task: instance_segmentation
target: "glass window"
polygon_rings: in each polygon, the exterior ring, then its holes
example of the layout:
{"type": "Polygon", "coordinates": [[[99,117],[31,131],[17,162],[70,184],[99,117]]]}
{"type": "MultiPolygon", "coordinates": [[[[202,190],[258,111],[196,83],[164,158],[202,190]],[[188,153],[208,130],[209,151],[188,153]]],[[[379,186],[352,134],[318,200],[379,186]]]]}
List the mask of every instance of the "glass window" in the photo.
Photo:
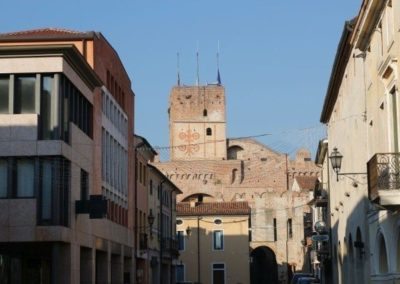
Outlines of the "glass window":
{"type": "Polygon", "coordinates": [[[288,220],[288,229],[287,227],[288,231],[288,238],[293,238],[293,231],[292,224],[292,220],[290,217],[288,220]]]}
{"type": "Polygon", "coordinates": [[[149,185],[150,195],[154,194],[153,193],[153,182],[154,181],[150,180],[149,185]]]}
{"type": "Polygon", "coordinates": [[[52,196],[52,164],[51,160],[43,160],[41,163],[42,168],[41,185],[41,218],[44,220],[50,220],[51,218],[51,209],[52,200],[51,202],[52,196]]]}
{"type": "Polygon", "coordinates": [[[223,250],[223,231],[221,230],[215,230],[213,233],[213,249],[216,250],[223,250]]]}
{"type": "Polygon", "coordinates": [[[112,141],[111,146],[112,144],[112,160],[113,174],[112,185],[115,187],[117,187],[117,174],[118,170],[117,165],[117,143],[115,139],[113,138],[110,140],[112,141]]]}
{"type": "Polygon", "coordinates": [[[107,94],[106,101],[106,112],[105,112],[107,117],[110,118],[110,105],[111,103],[109,98],[107,94]]]}
{"type": "Polygon", "coordinates": [[[84,106],[84,98],[80,95],[78,95],[78,112],[77,121],[76,123],[78,127],[80,127],[81,130],[83,130],[83,126],[84,106]]]}
{"type": "Polygon", "coordinates": [[[106,129],[102,128],[102,179],[105,180],[106,180],[106,147],[105,143],[106,137],[105,130],[106,129]]]}
{"type": "Polygon", "coordinates": [[[101,91],[101,109],[103,114],[104,112],[105,106],[105,102],[106,98],[105,97],[104,91],[101,91]]]}
{"type": "Polygon", "coordinates": [[[17,197],[33,197],[34,195],[34,160],[32,159],[18,159],[17,162],[17,197]]]}
{"type": "Polygon", "coordinates": [[[81,124],[82,130],[86,133],[90,133],[88,132],[89,128],[89,117],[88,113],[89,109],[89,102],[85,99],[83,97],[82,108],[82,126],[81,124]]]}
{"type": "Polygon", "coordinates": [[[87,172],[82,169],[81,170],[81,200],[88,200],[89,194],[89,176],[87,172]]]}
{"type": "Polygon", "coordinates": [[[5,198],[9,195],[7,193],[8,185],[8,165],[7,160],[3,159],[4,160],[0,160],[0,198],[5,198]]]}
{"type": "Polygon", "coordinates": [[[106,144],[107,152],[107,181],[110,185],[112,184],[111,165],[112,164],[111,159],[111,138],[109,134],[107,132],[107,140],[106,138],[107,146],[106,144]]]}
{"type": "Polygon", "coordinates": [[[5,114],[9,113],[9,76],[5,77],[0,77],[0,112],[1,114],[5,114]]]}
{"type": "Polygon", "coordinates": [[[35,88],[36,76],[15,76],[15,84],[14,107],[14,111],[16,114],[27,113],[35,113],[35,88]]]}
{"type": "Polygon", "coordinates": [[[62,116],[62,120],[61,124],[62,126],[62,130],[63,140],[68,143],[69,141],[69,123],[71,119],[70,112],[71,104],[70,99],[71,101],[71,92],[65,92],[64,90],[62,98],[62,105],[63,103],[62,109],[63,113],[62,116]]]}
{"type": "Polygon", "coordinates": [[[57,202],[59,205],[59,216],[57,216],[56,224],[57,223],[64,226],[69,226],[69,203],[70,181],[69,183],[70,177],[70,162],[63,158],[56,160],[56,167],[59,177],[60,183],[58,184],[59,188],[58,187],[59,193],[59,199],[57,202]]]}
{"type": "Polygon", "coordinates": [[[207,136],[211,136],[212,134],[212,129],[211,128],[207,128],[206,130],[206,134],[207,136]]]}
{"type": "Polygon", "coordinates": [[[177,231],[177,236],[178,246],[178,250],[182,251],[185,250],[184,233],[184,231],[177,231]]]}
{"type": "Polygon", "coordinates": [[[43,140],[47,140],[52,138],[52,132],[51,115],[52,111],[51,102],[52,98],[53,80],[53,76],[43,76],[41,83],[40,111],[41,131],[41,135],[43,140]]]}
{"type": "Polygon", "coordinates": [[[72,119],[73,123],[75,123],[75,125],[78,125],[79,107],[79,93],[74,89],[72,89],[71,92],[72,93],[74,98],[73,101],[73,109],[74,107],[73,113],[74,115],[72,119]]]}

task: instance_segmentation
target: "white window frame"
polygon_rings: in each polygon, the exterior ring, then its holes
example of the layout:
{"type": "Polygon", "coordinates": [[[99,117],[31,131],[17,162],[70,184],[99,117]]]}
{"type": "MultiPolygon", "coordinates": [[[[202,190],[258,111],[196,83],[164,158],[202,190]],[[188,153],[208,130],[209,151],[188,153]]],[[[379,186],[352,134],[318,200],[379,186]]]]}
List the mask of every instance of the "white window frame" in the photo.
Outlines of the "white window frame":
{"type": "Polygon", "coordinates": [[[224,251],[225,247],[224,238],[224,231],[223,229],[219,229],[215,230],[214,228],[212,236],[212,251],[224,251]],[[222,232],[222,249],[216,249],[214,245],[215,241],[215,232],[216,232],[218,231],[222,232]]]}
{"type": "Polygon", "coordinates": [[[224,262],[212,262],[211,265],[211,283],[214,284],[214,279],[213,274],[214,276],[214,270],[216,271],[220,271],[223,270],[224,272],[224,282],[225,284],[227,283],[226,279],[227,281],[227,270],[226,263],[224,262]],[[223,264],[224,266],[224,268],[222,269],[214,269],[214,266],[216,264],[223,264]]]}

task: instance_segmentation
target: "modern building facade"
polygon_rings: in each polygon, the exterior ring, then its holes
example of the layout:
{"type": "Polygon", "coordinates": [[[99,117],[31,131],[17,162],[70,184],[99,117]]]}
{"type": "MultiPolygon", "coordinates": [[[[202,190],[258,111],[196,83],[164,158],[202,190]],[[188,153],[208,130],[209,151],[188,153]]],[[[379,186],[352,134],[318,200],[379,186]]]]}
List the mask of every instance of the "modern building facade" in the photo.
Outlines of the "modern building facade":
{"type": "Polygon", "coordinates": [[[250,279],[249,230],[251,209],[246,202],[182,202],[177,204],[177,234],[179,243],[180,261],[176,268],[177,283],[250,283],[250,279]]]}
{"type": "Polygon", "coordinates": [[[400,3],[396,1],[388,1],[364,0],[362,4],[359,13],[355,19],[346,23],[336,56],[320,121],[328,125],[329,157],[342,157],[341,167],[337,167],[338,177],[333,169],[328,168],[329,180],[329,194],[332,234],[332,260],[336,283],[397,283],[400,278],[399,216],[396,212],[399,207],[398,159],[399,139],[398,110],[399,106],[398,93],[398,64],[400,38],[399,33],[400,22],[397,16],[400,12],[400,3]]]}
{"type": "Polygon", "coordinates": [[[0,210],[1,214],[0,235],[1,281],[15,283],[133,283],[135,278],[133,230],[134,220],[134,174],[132,165],[133,133],[133,109],[134,95],[131,89],[131,82],[116,52],[100,33],[71,31],[59,29],[40,29],[0,35],[0,176],[0,210]]]}

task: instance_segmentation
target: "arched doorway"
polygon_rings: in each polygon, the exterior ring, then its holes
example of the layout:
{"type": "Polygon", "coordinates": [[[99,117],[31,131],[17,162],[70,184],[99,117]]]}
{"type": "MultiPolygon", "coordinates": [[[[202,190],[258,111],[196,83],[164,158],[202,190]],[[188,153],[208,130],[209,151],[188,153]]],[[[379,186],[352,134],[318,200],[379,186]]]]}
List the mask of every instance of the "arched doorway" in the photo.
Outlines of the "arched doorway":
{"type": "Polygon", "coordinates": [[[253,250],[250,255],[251,259],[250,272],[251,284],[278,284],[278,270],[275,253],[269,248],[265,246],[261,246],[253,250]]]}

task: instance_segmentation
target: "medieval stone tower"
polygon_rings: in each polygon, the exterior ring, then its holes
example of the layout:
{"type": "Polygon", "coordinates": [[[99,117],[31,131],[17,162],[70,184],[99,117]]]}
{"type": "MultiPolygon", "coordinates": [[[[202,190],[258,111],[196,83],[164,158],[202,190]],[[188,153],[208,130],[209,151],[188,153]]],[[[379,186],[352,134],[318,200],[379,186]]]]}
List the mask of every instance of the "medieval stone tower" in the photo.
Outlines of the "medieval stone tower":
{"type": "MultiPolygon", "coordinates": [[[[281,283],[286,283],[288,263],[300,269],[306,264],[304,250],[301,241],[304,241],[304,216],[308,216],[310,196],[314,189],[321,170],[312,162],[310,151],[303,149],[299,151],[293,161],[284,153],[278,152],[254,139],[248,138],[230,139],[226,137],[226,109],[224,88],[219,84],[202,86],[173,86],[170,96],[169,115],[170,145],[170,161],[156,163],[156,167],[166,175],[182,192],[176,199],[180,202],[188,202],[194,206],[225,202],[233,203],[247,201],[251,209],[251,240],[248,245],[252,250],[253,268],[254,275],[275,275],[277,272],[281,283]],[[254,269],[260,266],[260,271],[254,269]],[[259,252],[263,257],[258,258],[259,252]],[[268,267],[265,263],[272,263],[268,267]]],[[[211,265],[207,261],[203,260],[203,267],[211,265]]]]}
{"type": "Polygon", "coordinates": [[[170,141],[170,157],[171,161],[186,160],[225,160],[227,155],[226,144],[226,126],[225,103],[225,93],[224,88],[220,85],[208,85],[206,86],[177,86],[173,87],[170,97],[169,119],[170,141]]]}

